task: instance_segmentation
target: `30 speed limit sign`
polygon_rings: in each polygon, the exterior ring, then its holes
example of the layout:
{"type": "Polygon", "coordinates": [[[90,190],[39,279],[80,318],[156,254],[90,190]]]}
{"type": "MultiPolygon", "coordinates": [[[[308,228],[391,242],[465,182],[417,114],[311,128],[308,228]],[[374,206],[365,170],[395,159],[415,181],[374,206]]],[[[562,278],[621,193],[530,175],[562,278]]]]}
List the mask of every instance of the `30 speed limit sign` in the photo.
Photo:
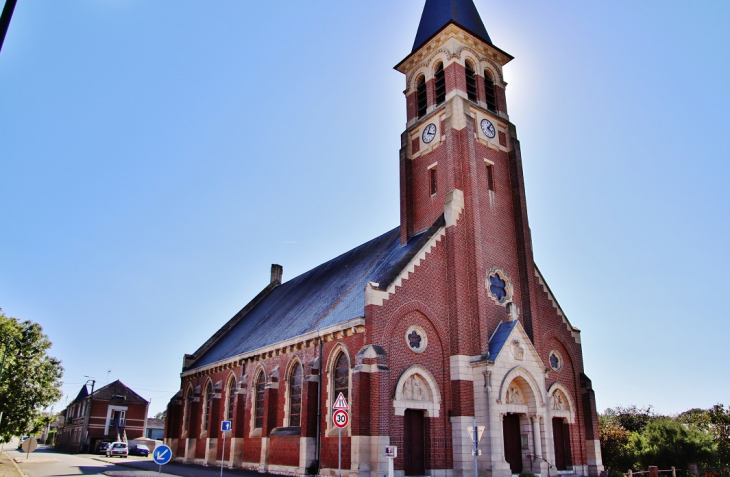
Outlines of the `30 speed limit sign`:
{"type": "Polygon", "coordinates": [[[335,425],[339,428],[345,428],[348,424],[349,420],[349,416],[347,411],[343,410],[336,410],[333,415],[333,421],[335,425]]]}

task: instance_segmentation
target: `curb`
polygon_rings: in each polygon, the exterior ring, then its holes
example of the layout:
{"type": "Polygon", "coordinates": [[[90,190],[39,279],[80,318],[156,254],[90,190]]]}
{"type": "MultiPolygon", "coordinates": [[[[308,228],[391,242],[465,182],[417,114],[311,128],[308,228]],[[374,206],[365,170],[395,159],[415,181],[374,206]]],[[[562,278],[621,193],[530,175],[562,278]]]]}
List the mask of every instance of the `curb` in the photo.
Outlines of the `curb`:
{"type": "Polygon", "coordinates": [[[25,477],[26,475],[20,468],[16,461],[5,452],[4,451],[1,453],[7,457],[13,465],[16,470],[19,474],[20,475],[25,477]]]}

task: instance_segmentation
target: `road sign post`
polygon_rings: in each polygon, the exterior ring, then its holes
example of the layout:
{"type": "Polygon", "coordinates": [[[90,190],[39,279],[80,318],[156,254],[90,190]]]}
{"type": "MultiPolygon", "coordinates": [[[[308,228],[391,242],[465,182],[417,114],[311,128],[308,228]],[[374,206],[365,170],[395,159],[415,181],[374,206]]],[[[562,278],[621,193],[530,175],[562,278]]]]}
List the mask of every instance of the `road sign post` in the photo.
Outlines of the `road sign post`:
{"type": "Polygon", "coordinates": [[[334,411],[333,416],[333,421],[336,427],[338,427],[338,444],[339,448],[338,463],[338,476],[342,477],[341,470],[342,444],[341,438],[342,436],[342,429],[348,425],[349,421],[349,416],[348,411],[349,407],[345,398],[341,391],[333,406],[334,411]]]}
{"type": "Polygon", "coordinates": [[[172,457],[172,453],[170,447],[163,445],[155,447],[152,455],[154,462],[158,464],[159,466],[158,474],[161,474],[161,470],[162,466],[166,464],[170,461],[172,457]]]}
{"type": "Polygon", "coordinates": [[[477,456],[482,454],[479,449],[479,444],[486,426],[477,426],[475,417],[473,419],[473,423],[472,427],[467,427],[466,429],[472,441],[473,445],[472,455],[474,456],[474,477],[478,477],[478,467],[477,456]]]}
{"type": "Polygon", "coordinates": [[[37,442],[35,438],[33,437],[29,437],[22,443],[21,448],[25,453],[26,451],[26,459],[30,458],[29,457],[29,454],[34,451],[37,447],[37,442]]]}
{"type": "Polygon", "coordinates": [[[231,421],[221,421],[221,430],[223,434],[223,443],[221,463],[221,467],[220,476],[223,477],[223,469],[225,457],[226,437],[226,433],[231,430],[232,426],[231,425],[231,421]]]}

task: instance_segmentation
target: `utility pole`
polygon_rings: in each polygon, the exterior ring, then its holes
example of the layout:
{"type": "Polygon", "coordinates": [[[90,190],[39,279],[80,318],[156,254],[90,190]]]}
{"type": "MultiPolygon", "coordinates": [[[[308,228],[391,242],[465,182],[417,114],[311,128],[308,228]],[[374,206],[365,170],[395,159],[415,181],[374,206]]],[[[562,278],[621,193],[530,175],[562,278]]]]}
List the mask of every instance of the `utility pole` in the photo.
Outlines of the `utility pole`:
{"type": "Polygon", "coordinates": [[[93,402],[93,396],[94,388],[96,380],[87,376],[84,377],[90,378],[85,385],[87,385],[91,380],[91,392],[89,396],[90,399],[84,422],[84,429],[85,443],[88,454],[89,451],[89,431],[88,431],[92,408],[93,402]]]}
{"type": "Polygon", "coordinates": [[[17,1],[18,0],[6,0],[2,13],[0,16],[0,51],[1,51],[9,26],[17,1]]]}

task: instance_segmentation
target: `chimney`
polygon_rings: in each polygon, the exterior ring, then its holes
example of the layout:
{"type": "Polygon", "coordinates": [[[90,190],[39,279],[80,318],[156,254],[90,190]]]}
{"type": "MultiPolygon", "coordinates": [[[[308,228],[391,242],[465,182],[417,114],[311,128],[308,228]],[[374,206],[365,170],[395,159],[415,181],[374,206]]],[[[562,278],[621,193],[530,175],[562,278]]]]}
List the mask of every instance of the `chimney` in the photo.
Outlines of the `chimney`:
{"type": "Polygon", "coordinates": [[[270,284],[280,285],[282,283],[283,271],[283,266],[276,264],[272,264],[271,269],[271,279],[270,284]]]}

